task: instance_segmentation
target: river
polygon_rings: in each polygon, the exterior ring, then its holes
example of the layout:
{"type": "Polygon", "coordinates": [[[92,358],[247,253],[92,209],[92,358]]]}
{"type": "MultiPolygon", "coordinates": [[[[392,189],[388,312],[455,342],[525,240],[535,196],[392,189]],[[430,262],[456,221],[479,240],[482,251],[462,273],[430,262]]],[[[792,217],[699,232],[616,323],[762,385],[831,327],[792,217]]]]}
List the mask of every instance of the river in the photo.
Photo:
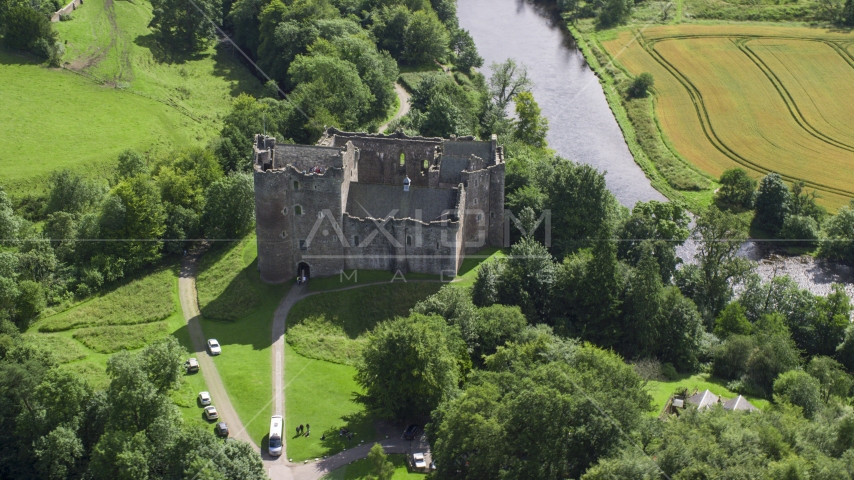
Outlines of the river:
{"type": "Polygon", "coordinates": [[[469,30],[485,62],[482,71],[489,77],[489,66],[494,62],[500,63],[510,58],[527,66],[529,76],[534,82],[533,93],[550,125],[548,137],[549,146],[564,158],[589,164],[606,173],[606,184],[622,204],[631,207],[638,201],[665,200],[664,196],[654,189],[631,155],[620,129],[607,103],[597,77],[590,68],[555,14],[524,0],[458,0],[458,15],[461,28],[469,30]]]}
{"type": "MultiPolygon", "coordinates": [[[[643,172],[636,164],[626,144],[621,131],[607,103],[598,78],[589,67],[559,18],[554,12],[530,0],[457,0],[460,27],[469,30],[485,63],[482,71],[489,77],[489,65],[511,58],[527,66],[529,76],[534,82],[533,93],[549,123],[548,145],[563,157],[591,165],[606,173],[606,181],[610,190],[623,205],[631,207],[638,201],[666,200],[664,196],[653,188],[643,172]]],[[[757,271],[765,280],[777,275],[789,274],[800,286],[816,294],[827,295],[831,282],[844,283],[849,294],[854,298],[854,271],[849,268],[818,262],[809,257],[785,258],[772,255],[768,250],[747,242],[741,254],[758,262],[757,271]]],[[[677,251],[686,262],[692,262],[694,246],[689,242],[677,251]]]]}

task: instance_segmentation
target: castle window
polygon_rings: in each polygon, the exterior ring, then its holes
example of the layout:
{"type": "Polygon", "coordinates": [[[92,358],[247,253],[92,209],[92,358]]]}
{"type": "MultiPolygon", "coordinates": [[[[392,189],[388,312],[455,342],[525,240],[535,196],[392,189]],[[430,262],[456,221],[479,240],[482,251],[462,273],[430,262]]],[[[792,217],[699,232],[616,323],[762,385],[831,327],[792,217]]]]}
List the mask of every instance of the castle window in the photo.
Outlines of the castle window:
{"type": "Polygon", "coordinates": [[[407,236],[406,238],[406,242],[407,246],[411,246],[412,244],[412,238],[411,236],[407,236]]]}
{"type": "Polygon", "coordinates": [[[399,164],[400,166],[404,166],[405,164],[405,153],[401,152],[400,155],[399,159],[399,164]]]}
{"type": "Polygon", "coordinates": [[[286,207],[284,207],[282,211],[282,214],[286,216],[288,215],[288,208],[286,207]]]}
{"type": "Polygon", "coordinates": [[[495,218],[495,212],[490,212],[490,218],[495,218]]]}
{"type": "Polygon", "coordinates": [[[300,250],[307,250],[306,240],[299,240],[299,246],[300,250]]]}
{"type": "Polygon", "coordinates": [[[295,215],[300,216],[303,214],[302,207],[298,205],[294,206],[294,211],[295,215]]]}
{"type": "Polygon", "coordinates": [[[284,231],[282,231],[281,236],[282,238],[286,238],[287,236],[286,232],[284,231]]]}
{"type": "Polygon", "coordinates": [[[423,162],[423,169],[425,170],[429,169],[429,162],[426,158],[423,162]]]}
{"type": "Polygon", "coordinates": [[[478,216],[476,217],[478,222],[482,221],[483,217],[484,216],[480,213],[476,215],[478,216]]]}
{"type": "Polygon", "coordinates": [[[353,246],[355,247],[359,247],[360,241],[360,237],[358,236],[354,236],[353,239],[353,246]]]}
{"type": "Polygon", "coordinates": [[[478,199],[476,198],[474,198],[474,205],[477,205],[478,203],[478,199]]]}
{"type": "Polygon", "coordinates": [[[299,181],[294,181],[293,184],[293,189],[295,190],[299,190],[299,181]]]}

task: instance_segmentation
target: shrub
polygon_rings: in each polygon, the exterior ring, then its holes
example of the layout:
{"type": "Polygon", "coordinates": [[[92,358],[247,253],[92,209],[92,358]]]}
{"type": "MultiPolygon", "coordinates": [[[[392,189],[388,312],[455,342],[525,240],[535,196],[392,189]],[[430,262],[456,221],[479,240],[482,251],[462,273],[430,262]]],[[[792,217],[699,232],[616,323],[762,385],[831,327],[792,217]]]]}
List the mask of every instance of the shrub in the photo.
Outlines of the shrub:
{"type": "Polygon", "coordinates": [[[648,91],[654,84],[654,79],[651,73],[644,72],[634,79],[628,90],[629,95],[635,98],[642,98],[648,96],[648,91]]]}
{"type": "Polygon", "coordinates": [[[168,333],[168,322],[159,322],[141,325],[134,325],[84,328],[74,332],[73,337],[89,348],[99,353],[112,353],[122,350],[134,350],[149,344],[155,340],[164,336],[168,333]]]}
{"type": "Polygon", "coordinates": [[[790,215],[784,221],[780,234],[783,239],[796,240],[798,245],[811,245],[819,239],[819,227],[817,222],[813,218],[804,216],[790,215]]]}
{"type": "Polygon", "coordinates": [[[29,51],[43,58],[47,58],[50,46],[56,43],[57,34],[53,29],[48,18],[32,8],[22,6],[18,6],[8,10],[6,14],[6,30],[4,38],[5,44],[11,48],[29,51]]]}
{"type": "Polygon", "coordinates": [[[678,377],[678,373],[672,363],[666,363],[661,366],[661,372],[664,377],[668,380],[676,380],[678,377]]]}

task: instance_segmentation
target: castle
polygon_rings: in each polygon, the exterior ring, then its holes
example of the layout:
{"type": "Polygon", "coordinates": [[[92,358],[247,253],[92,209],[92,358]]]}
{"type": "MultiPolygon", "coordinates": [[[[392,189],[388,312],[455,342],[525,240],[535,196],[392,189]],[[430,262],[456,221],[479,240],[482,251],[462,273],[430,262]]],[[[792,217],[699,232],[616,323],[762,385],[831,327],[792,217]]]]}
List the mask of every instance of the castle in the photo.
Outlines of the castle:
{"type": "Polygon", "coordinates": [[[264,282],[282,283],[298,276],[329,276],[353,269],[383,270],[441,275],[445,278],[455,276],[465,256],[488,246],[503,247],[505,170],[502,147],[498,146],[495,135],[490,141],[477,141],[470,137],[445,139],[407,136],[400,132],[389,135],[343,132],[329,127],[315,146],[276,143],[276,138],[256,134],[254,141],[254,181],[259,270],[264,282]]]}

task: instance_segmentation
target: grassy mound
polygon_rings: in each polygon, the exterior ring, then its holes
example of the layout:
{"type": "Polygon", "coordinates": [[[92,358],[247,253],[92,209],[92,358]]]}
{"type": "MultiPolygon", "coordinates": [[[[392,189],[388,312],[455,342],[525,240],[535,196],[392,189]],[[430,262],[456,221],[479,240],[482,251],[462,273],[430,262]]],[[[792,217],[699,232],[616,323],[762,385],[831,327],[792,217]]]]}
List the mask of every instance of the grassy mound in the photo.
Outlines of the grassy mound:
{"type": "Polygon", "coordinates": [[[201,313],[205,319],[228,321],[236,321],[244,316],[258,305],[261,299],[261,294],[257,286],[257,272],[249,269],[243,255],[244,251],[248,248],[254,248],[254,240],[245,240],[230,248],[224,248],[205,253],[202,258],[196,282],[201,313]]]}
{"type": "Polygon", "coordinates": [[[162,321],[140,325],[83,328],[75,331],[72,336],[93,351],[101,353],[112,353],[122,350],[132,350],[141,348],[157,339],[162,338],[168,333],[168,322],[162,321]]]}
{"type": "Polygon", "coordinates": [[[307,357],[332,362],[353,365],[360,354],[363,341],[359,337],[380,322],[399,316],[406,316],[411,308],[419,301],[438,291],[442,284],[437,282],[388,284],[326,293],[309,297],[296,304],[289,313],[286,339],[296,352],[307,357]]]}
{"type": "Polygon", "coordinates": [[[165,268],[154,273],[132,279],[103,295],[92,299],[46,319],[38,324],[38,331],[43,332],[59,332],[81,327],[117,325],[133,325],[157,322],[165,319],[176,311],[176,306],[172,300],[172,294],[175,282],[175,272],[165,268]]]}

